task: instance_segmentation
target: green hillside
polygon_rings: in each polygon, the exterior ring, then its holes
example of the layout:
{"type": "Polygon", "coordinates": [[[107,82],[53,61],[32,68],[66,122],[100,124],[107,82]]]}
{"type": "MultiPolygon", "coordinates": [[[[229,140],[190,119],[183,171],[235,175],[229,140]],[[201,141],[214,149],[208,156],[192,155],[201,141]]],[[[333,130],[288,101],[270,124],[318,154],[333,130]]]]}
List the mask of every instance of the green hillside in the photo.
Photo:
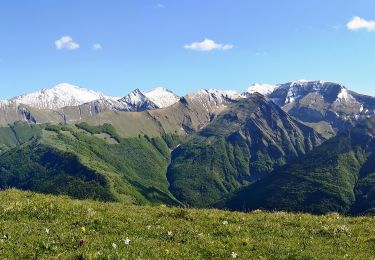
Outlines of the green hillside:
{"type": "Polygon", "coordinates": [[[144,136],[124,139],[119,136],[112,126],[106,125],[96,127],[85,124],[81,124],[77,127],[69,126],[46,126],[40,133],[38,137],[7,151],[0,156],[0,188],[12,187],[44,193],[65,194],[77,198],[89,198],[103,200],[115,200],[138,204],[153,203],[164,203],[174,205],[179,203],[168,190],[169,185],[165,174],[170,161],[170,149],[180,139],[175,136],[170,135],[163,138],[151,138],[144,136]]]}
{"type": "Polygon", "coordinates": [[[279,169],[264,179],[238,192],[225,202],[225,207],[238,210],[250,210],[258,208],[273,210],[301,211],[322,214],[333,211],[348,214],[375,214],[375,172],[374,155],[375,150],[374,133],[374,118],[368,120],[363,124],[328,141],[310,153],[279,169]]]}
{"type": "Polygon", "coordinates": [[[5,259],[211,259],[229,259],[235,256],[239,259],[372,259],[375,245],[374,218],[370,217],[349,218],[334,214],[322,216],[314,216],[306,214],[290,214],[282,212],[269,213],[258,211],[247,213],[238,213],[215,210],[203,210],[149,206],[134,206],[121,203],[106,203],[72,200],[65,197],[48,196],[14,190],[0,191],[0,258],[5,259]]]}
{"type": "Polygon", "coordinates": [[[0,127],[0,154],[8,149],[20,144],[26,142],[39,135],[40,135],[42,127],[39,125],[30,125],[26,123],[22,122],[17,122],[12,125],[10,125],[6,127],[0,127]]]}

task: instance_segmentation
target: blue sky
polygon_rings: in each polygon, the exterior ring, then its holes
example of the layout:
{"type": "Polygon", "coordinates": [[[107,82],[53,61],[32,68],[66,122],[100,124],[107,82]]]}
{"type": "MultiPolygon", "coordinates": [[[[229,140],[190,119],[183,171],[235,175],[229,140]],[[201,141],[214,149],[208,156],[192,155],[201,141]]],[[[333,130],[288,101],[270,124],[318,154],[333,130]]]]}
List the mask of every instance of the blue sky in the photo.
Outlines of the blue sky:
{"type": "Polygon", "coordinates": [[[47,0],[1,0],[0,5],[0,99],[6,98],[65,82],[102,91],[109,95],[123,96],[137,87],[146,90],[162,85],[181,95],[202,88],[234,89],[242,91],[255,82],[282,83],[299,79],[316,79],[342,83],[360,93],[375,95],[375,14],[375,0],[318,0],[312,1],[290,0],[146,0],[75,0],[54,1],[47,0]],[[361,17],[353,21],[353,17],[361,17]],[[348,27],[350,20],[353,25],[348,27]]]}

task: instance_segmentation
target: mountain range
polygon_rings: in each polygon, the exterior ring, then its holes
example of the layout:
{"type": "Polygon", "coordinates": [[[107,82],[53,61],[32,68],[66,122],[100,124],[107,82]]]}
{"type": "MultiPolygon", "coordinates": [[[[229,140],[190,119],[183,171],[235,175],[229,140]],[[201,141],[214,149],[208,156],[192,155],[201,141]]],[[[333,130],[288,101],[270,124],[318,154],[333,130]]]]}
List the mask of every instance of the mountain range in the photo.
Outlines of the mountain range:
{"type": "Polygon", "coordinates": [[[320,214],[333,211],[349,214],[375,214],[375,188],[372,174],[375,170],[373,163],[375,118],[375,98],[353,92],[342,85],[328,82],[300,80],[283,84],[254,84],[241,94],[230,90],[204,89],[179,97],[168,89],[160,88],[147,92],[136,89],[122,98],[108,96],[102,93],[63,83],[54,87],[0,102],[0,188],[12,187],[44,193],[63,194],[78,198],[88,198],[109,201],[123,201],[134,204],[152,204],[185,205],[196,207],[217,207],[235,210],[252,210],[256,209],[302,211],[320,214]]]}
{"type": "Polygon", "coordinates": [[[37,92],[23,95],[12,98],[8,100],[0,101],[0,110],[3,115],[0,120],[0,125],[5,125],[22,120],[32,123],[56,123],[74,121],[108,110],[121,111],[141,111],[151,109],[162,108],[176,103],[180,98],[170,91],[164,88],[157,88],[149,92],[144,92],[137,89],[122,98],[107,96],[102,93],[68,84],[64,83],[49,89],[43,89],[37,92]]]}
{"type": "MultiPolygon", "coordinates": [[[[192,99],[196,98],[199,102],[209,102],[211,96],[234,99],[245,98],[256,92],[264,95],[291,115],[328,137],[331,137],[341,130],[354,125],[357,121],[375,114],[375,98],[370,96],[362,95],[354,92],[339,84],[321,81],[310,81],[301,80],[293,82],[275,85],[265,84],[255,84],[240,94],[235,91],[209,90],[202,90],[187,95],[192,99]],[[208,93],[205,101],[201,101],[203,92],[208,93]]],[[[167,107],[177,103],[180,98],[171,91],[165,88],[157,88],[148,92],[144,92],[138,89],[121,98],[114,97],[98,92],[63,83],[49,89],[44,89],[34,93],[22,95],[5,101],[0,101],[0,125],[6,125],[20,120],[24,120],[30,123],[64,123],[75,122],[87,118],[105,111],[130,111],[137,112],[167,107]]]]}

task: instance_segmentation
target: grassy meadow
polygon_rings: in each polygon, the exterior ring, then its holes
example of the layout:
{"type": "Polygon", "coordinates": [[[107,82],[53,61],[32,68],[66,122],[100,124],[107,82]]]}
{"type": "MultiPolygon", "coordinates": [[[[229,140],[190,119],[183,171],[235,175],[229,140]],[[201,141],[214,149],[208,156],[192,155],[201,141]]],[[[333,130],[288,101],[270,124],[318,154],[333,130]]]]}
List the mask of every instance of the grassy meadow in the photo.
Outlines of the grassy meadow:
{"type": "Polygon", "coordinates": [[[374,259],[375,245],[375,217],[345,217],[335,213],[319,216],[278,212],[271,213],[259,211],[247,213],[230,212],[211,209],[195,209],[171,208],[164,206],[134,206],[125,204],[75,200],[62,196],[43,195],[15,190],[0,191],[0,258],[5,259],[181,259],[351,259],[374,259]]]}

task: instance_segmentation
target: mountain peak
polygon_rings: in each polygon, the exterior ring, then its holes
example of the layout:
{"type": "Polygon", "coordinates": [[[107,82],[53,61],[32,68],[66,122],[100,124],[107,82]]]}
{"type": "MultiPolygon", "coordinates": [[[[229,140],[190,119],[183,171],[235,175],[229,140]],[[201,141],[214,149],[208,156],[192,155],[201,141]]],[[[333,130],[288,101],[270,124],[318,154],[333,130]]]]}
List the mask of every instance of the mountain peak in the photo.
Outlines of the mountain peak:
{"type": "Polygon", "coordinates": [[[22,104],[41,109],[57,109],[68,106],[77,106],[89,102],[100,99],[116,99],[115,97],[105,96],[103,93],[76,86],[66,83],[62,83],[50,88],[42,89],[38,91],[31,93],[17,96],[7,101],[8,104],[18,105],[22,104]]]}
{"type": "Polygon", "coordinates": [[[178,102],[179,98],[178,96],[168,89],[163,87],[158,87],[146,93],[145,92],[145,96],[160,108],[162,108],[170,106],[178,102]]]}
{"type": "Polygon", "coordinates": [[[128,94],[128,95],[121,99],[121,100],[134,106],[135,105],[145,102],[146,98],[147,99],[144,93],[144,92],[137,88],[128,94]]]}
{"type": "Polygon", "coordinates": [[[130,93],[131,94],[140,94],[144,95],[144,92],[138,88],[137,88],[130,93]]]}

